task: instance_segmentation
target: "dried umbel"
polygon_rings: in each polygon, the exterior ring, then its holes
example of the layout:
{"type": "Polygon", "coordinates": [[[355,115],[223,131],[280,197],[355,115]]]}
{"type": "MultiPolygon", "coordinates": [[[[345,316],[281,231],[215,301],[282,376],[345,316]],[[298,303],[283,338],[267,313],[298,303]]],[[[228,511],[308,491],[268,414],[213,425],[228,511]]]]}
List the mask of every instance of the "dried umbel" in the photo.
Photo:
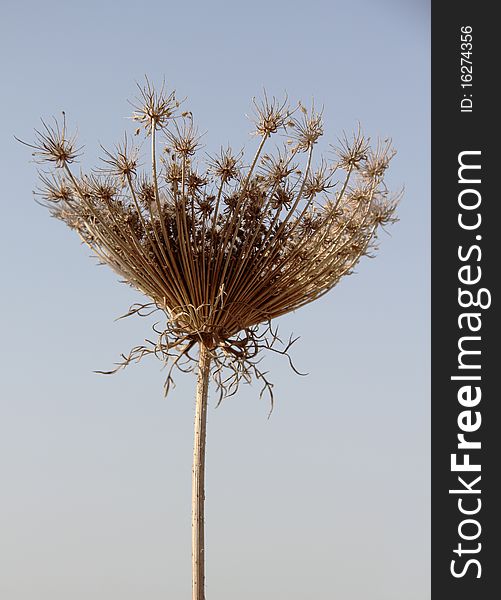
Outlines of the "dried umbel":
{"type": "Polygon", "coordinates": [[[53,172],[41,172],[41,195],[51,214],[75,230],[102,262],[108,264],[119,276],[150,299],[147,303],[133,306],[128,314],[163,313],[163,324],[157,327],[158,340],[135,347],[116,369],[152,353],[170,365],[165,388],[169,390],[173,366],[189,370],[199,362],[194,471],[194,563],[194,599],[203,599],[203,567],[199,548],[203,548],[203,466],[205,425],[208,379],[211,372],[222,397],[235,393],[240,382],[260,378],[273,400],[271,384],[258,366],[260,350],[267,349],[286,354],[294,339],[282,346],[271,321],[315,300],[335,286],[343,276],[350,274],[360,258],[374,252],[378,229],[394,222],[397,198],[388,191],[383,179],[394,152],[387,140],[372,145],[358,130],[352,137],[344,136],[330,156],[314,162],[314,149],[323,132],[322,112],[265,96],[262,101],[254,101],[254,134],[259,139],[254,156],[250,160],[226,147],[213,157],[200,156],[201,139],[190,111],[183,112],[174,92],[156,91],[147,80],[134,107],[133,119],[139,124],[135,137],[126,137],[112,150],[105,150],[101,167],[87,174],[71,169],[79,154],[74,138],[67,135],[66,124],[43,125],[33,146],[35,159],[53,166],[53,172]],[[138,147],[149,148],[150,169],[144,171],[138,147]],[[278,146],[270,141],[271,137],[283,138],[278,146]],[[198,344],[198,358],[191,353],[198,344]]]}
{"type": "MultiPolygon", "coordinates": [[[[321,158],[316,167],[313,163],[313,150],[323,131],[322,114],[299,103],[291,108],[287,101],[266,98],[254,102],[255,133],[261,140],[250,164],[229,148],[198,162],[200,138],[190,112],[180,113],[180,104],[174,92],[156,91],[148,81],[140,91],[133,116],[151,140],[151,171],[141,171],[138,147],[127,135],[113,150],[104,150],[102,165],[90,174],[76,173],[70,168],[79,154],[74,137],[68,136],[65,120],[52,126],[44,123],[33,146],[35,159],[55,166],[53,173],[41,172],[42,196],[53,215],[71,227],[102,261],[150,299],[150,303],[132,308],[132,313],[142,314],[149,309],[160,309],[166,317],[156,344],[136,347],[120,366],[151,352],[179,367],[192,359],[189,351],[202,340],[212,355],[212,371],[222,395],[234,393],[240,380],[254,375],[262,379],[271,394],[271,386],[256,366],[256,357],[262,348],[278,349],[270,321],[321,297],[351,271],[362,256],[374,251],[378,228],[393,222],[396,198],[389,195],[383,177],[394,153],[389,142],[378,142],[374,149],[360,132],[340,142],[332,162],[321,158]],[[270,137],[286,136],[286,144],[270,147],[270,137]]],[[[165,389],[173,382],[169,371],[165,389]]]]}

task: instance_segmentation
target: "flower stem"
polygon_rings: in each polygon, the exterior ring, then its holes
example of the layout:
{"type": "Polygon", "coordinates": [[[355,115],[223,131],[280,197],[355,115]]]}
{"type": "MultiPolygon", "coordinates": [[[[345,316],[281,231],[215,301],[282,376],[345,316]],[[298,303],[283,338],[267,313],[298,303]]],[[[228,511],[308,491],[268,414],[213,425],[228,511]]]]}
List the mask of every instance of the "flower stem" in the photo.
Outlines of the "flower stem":
{"type": "Polygon", "coordinates": [[[194,445],[192,475],[192,600],[205,600],[204,588],[205,570],[204,523],[205,477],[206,422],[207,418],[207,409],[208,389],[210,370],[210,352],[203,342],[199,344],[199,355],[194,432],[194,445]]]}

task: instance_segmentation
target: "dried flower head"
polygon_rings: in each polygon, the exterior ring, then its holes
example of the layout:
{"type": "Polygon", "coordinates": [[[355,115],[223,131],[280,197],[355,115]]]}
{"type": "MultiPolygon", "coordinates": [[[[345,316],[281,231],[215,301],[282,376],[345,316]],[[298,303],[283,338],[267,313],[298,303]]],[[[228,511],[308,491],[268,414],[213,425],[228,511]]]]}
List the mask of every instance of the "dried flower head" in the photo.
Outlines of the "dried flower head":
{"type": "Polygon", "coordinates": [[[339,139],[339,146],[335,150],[339,158],[339,162],[338,164],[340,168],[349,170],[354,168],[358,168],[361,162],[367,160],[367,154],[370,148],[369,144],[370,140],[364,138],[359,127],[357,132],[355,132],[352,136],[350,140],[344,132],[343,138],[339,139]]]}
{"type": "Polygon", "coordinates": [[[165,82],[162,84],[161,89],[157,92],[146,77],[146,82],[144,86],[137,85],[140,95],[136,102],[132,104],[134,111],[132,118],[142,124],[149,133],[154,129],[161,129],[167,125],[168,121],[174,118],[179,107],[180,103],[177,99],[174,91],[167,93],[165,89],[165,82]]]}
{"type": "Polygon", "coordinates": [[[332,168],[326,161],[322,160],[318,168],[314,171],[309,173],[305,181],[304,194],[306,198],[311,199],[320,194],[328,192],[334,187],[332,180],[333,175],[332,172],[332,168]]]}
{"type": "Polygon", "coordinates": [[[383,141],[378,140],[376,147],[374,149],[369,148],[367,152],[367,156],[362,173],[368,180],[379,178],[383,178],[385,172],[388,167],[391,160],[395,154],[395,151],[392,146],[391,140],[387,139],[383,141]]]}
{"type": "Polygon", "coordinates": [[[62,202],[71,203],[73,196],[73,189],[67,180],[58,173],[53,173],[49,175],[40,172],[39,177],[41,185],[37,193],[39,195],[45,200],[50,203],[55,203],[62,202]]]}
{"type": "Polygon", "coordinates": [[[291,114],[288,104],[288,99],[286,98],[281,102],[273,96],[270,100],[265,91],[262,99],[253,98],[254,111],[254,115],[252,119],[256,127],[255,134],[266,138],[275,133],[284,126],[291,114]]]}
{"type": "Polygon", "coordinates": [[[199,142],[201,137],[198,133],[198,129],[194,126],[192,116],[188,116],[183,118],[182,126],[179,126],[177,122],[174,122],[174,130],[164,130],[168,141],[168,148],[181,156],[186,158],[194,155],[200,146],[199,142]]]}
{"type": "Polygon", "coordinates": [[[244,168],[243,153],[233,153],[229,146],[206,160],[206,168],[198,172],[194,166],[201,142],[190,112],[175,118],[178,105],[174,93],[156,92],[148,81],[141,91],[141,105],[135,109],[134,118],[145,126],[145,135],[151,136],[151,174],[138,174],[139,152],[126,137],[113,151],[106,151],[100,172],[76,176],[69,167],[76,157],[75,140],[67,138],[65,121],[38,133],[34,148],[37,159],[55,165],[57,173],[41,175],[42,194],[53,215],[75,230],[100,259],[150,299],[147,303],[132,308],[128,314],[144,314],[151,310],[160,311],[163,321],[157,329],[158,340],[135,347],[116,369],[152,353],[170,364],[165,390],[172,384],[172,368],[191,369],[196,361],[192,353],[196,344],[203,344],[210,354],[212,374],[222,396],[234,394],[240,383],[257,377],[272,397],[272,385],[259,367],[259,354],[264,349],[287,354],[293,339],[282,348],[272,320],[313,301],[333,288],[343,276],[350,274],[362,256],[374,254],[377,230],[394,222],[397,197],[391,197],[383,180],[394,152],[389,141],[379,142],[373,150],[359,129],[352,137],[342,137],[334,163],[321,159],[315,166],[312,151],[323,132],[322,113],[299,104],[298,118],[288,107],[288,102],[265,96],[261,101],[254,100],[256,133],[262,138],[252,160],[244,168]],[[287,130],[294,143],[276,148],[263,148],[269,138],[281,129],[287,130]],[[155,132],[159,130],[168,142],[167,152],[157,161],[155,132]]]}
{"type": "Polygon", "coordinates": [[[101,159],[105,166],[100,168],[100,171],[112,177],[119,177],[121,181],[129,179],[135,175],[138,165],[138,148],[132,147],[128,137],[125,133],[123,141],[117,144],[114,151],[110,151],[104,148],[105,157],[101,159]]]}
{"type": "Polygon", "coordinates": [[[275,154],[265,154],[261,159],[261,171],[264,180],[268,182],[270,185],[277,186],[280,184],[298,170],[298,163],[293,161],[293,154],[289,154],[287,148],[284,151],[277,149],[275,154]]]}
{"type": "Polygon", "coordinates": [[[299,101],[299,106],[301,117],[292,119],[287,123],[291,129],[291,138],[297,142],[298,149],[304,152],[309,151],[323,134],[323,117],[322,119],[323,109],[320,113],[315,110],[314,103],[310,111],[299,101]]]}
{"type": "Polygon", "coordinates": [[[213,175],[223,183],[230,182],[239,178],[240,174],[240,162],[242,157],[242,153],[235,155],[230,147],[224,149],[221,147],[220,152],[213,157],[209,157],[207,162],[209,170],[213,175]]]}
{"type": "Polygon", "coordinates": [[[29,144],[18,139],[22,143],[35,150],[33,154],[36,161],[42,163],[46,162],[53,163],[56,168],[62,168],[74,162],[80,154],[82,148],[77,148],[76,143],[76,134],[69,136],[67,132],[65,111],[62,112],[63,117],[61,123],[54,119],[53,127],[42,120],[42,130],[35,130],[36,140],[34,144],[29,144]]]}

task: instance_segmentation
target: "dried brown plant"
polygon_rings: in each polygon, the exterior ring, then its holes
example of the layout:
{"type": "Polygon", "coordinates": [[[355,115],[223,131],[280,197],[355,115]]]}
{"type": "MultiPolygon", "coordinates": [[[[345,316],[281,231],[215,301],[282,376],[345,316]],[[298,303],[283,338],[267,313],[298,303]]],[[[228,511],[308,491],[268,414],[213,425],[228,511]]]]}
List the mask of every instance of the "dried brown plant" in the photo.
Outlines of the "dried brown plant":
{"type": "Polygon", "coordinates": [[[151,170],[141,171],[137,137],[126,137],[112,150],[105,150],[100,168],[87,173],[71,170],[80,153],[73,136],[68,136],[66,122],[42,125],[32,146],[35,160],[51,165],[52,171],[40,171],[42,202],[52,214],[77,232],[82,241],[126,282],[147,296],[148,302],[132,306],[127,315],[145,315],[158,310],[164,319],[161,327],[154,327],[158,338],[133,348],[111,373],[147,355],[154,355],[169,365],[164,391],[171,387],[173,369],[198,370],[193,477],[193,600],[204,599],[204,475],[206,415],[209,379],[211,374],[221,398],[236,393],[240,383],[259,379],[273,402],[272,385],[259,365],[261,351],[269,350],[286,355],[295,338],[282,345],[272,321],[321,297],[352,271],[362,256],[374,253],[378,230],[394,222],[397,197],[390,194],[383,180],[394,151],[389,140],[378,141],[374,148],[359,130],[351,137],[344,135],[334,150],[334,158],[313,163],[314,146],[323,134],[322,112],[265,96],[261,101],[254,100],[254,133],[259,141],[251,161],[227,148],[199,163],[200,137],[190,111],[182,112],[175,92],[156,91],[147,79],[134,106],[133,118],[139,126],[135,134],[149,141],[151,170]],[[286,142],[269,150],[271,136],[284,135],[286,142]]]}

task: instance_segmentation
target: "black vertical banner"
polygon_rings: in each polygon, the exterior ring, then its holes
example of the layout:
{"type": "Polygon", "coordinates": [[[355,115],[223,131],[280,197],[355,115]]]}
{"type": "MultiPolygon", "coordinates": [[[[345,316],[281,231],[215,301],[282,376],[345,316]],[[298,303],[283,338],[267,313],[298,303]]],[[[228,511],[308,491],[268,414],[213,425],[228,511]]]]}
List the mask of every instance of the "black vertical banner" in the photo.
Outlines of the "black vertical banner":
{"type": "Polygon", "coordinates": [[[499,79],[499,34],[492,3],[458,1],[450,3],[436,1],[432,5],[432,600],[484,600],[501,597],[501,535],[499,514],[501,510],[501,439],[500,398],[496,377],[501,374],[501,357],[495,320],[499,298],[499,242],[501,238],[498,215],[501,172],[499,130],[499,103],[494,90],[499,79]]]}

